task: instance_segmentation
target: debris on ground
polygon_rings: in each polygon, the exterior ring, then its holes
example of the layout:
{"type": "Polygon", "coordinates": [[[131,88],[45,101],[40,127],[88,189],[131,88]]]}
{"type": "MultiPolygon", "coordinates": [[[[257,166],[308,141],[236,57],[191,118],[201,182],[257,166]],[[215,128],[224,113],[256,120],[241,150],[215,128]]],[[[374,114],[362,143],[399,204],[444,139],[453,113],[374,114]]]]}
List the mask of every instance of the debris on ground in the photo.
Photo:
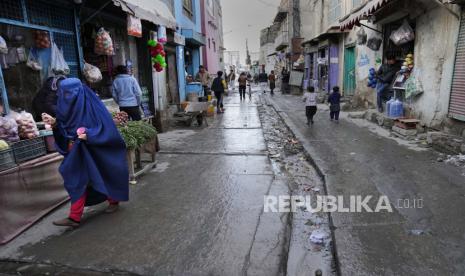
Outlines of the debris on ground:
{"type": "Polygon", "coordinates": [[[326,241],[329,237],[329,235],[326,231],[319,229],[317,229],[312,232],[309,238],[310,242],[314,243],[315,244],[324,245],[326,241]]]}

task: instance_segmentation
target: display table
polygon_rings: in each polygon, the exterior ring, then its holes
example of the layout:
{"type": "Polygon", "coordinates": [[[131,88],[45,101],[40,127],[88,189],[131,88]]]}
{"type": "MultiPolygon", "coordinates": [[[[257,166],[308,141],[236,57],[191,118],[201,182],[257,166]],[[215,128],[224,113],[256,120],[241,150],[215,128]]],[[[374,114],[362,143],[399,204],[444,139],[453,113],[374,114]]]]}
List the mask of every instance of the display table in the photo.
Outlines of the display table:
{"type": "Polygon", "coordinates": [[[14,238],[56,207],[68,200],[68,195],[63,185],[63,181],[58,169],[63,157],[57,153],[53,153],[21,164],[19,166],[0,172],[0,244],[6,243],[14,238]]]}
{"type": "Polygon", "coordinates": [[[130,184],[136,184],[136,179],[141,175],[149,171],[156,166],[156,162],[155,157],[159,147],[158,142],[158,138],[156,137],[149,142],[136,149],[127,151],[127,159],[129,168],[130,184]],[[143,160],[142,156],[145,154],[149,154],[149,160],[143,160]]]}

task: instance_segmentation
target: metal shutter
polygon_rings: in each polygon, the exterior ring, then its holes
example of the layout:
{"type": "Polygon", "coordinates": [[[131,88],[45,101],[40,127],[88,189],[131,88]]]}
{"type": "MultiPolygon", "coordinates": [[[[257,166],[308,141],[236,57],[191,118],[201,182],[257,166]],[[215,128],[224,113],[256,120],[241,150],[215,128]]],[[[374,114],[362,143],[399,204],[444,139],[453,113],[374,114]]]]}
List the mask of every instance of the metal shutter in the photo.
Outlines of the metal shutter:
{"type": "Polygon", "coordinates": [[[461,21],[458,40],[454,72],[450,99],[449,110],[449,117],[460,120],[465,121],[465,10],[462,10],[461,21]]]}

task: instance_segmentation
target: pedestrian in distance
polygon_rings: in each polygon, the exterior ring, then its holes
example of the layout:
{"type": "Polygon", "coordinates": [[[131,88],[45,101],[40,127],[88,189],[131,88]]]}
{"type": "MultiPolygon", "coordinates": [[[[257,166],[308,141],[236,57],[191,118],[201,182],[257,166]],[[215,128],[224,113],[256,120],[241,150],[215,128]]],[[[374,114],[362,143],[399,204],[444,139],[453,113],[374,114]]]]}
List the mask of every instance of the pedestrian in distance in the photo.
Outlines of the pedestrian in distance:
{"type": "Polygon", "coordinates": [[[137,121],[141,120],[141,113],[140,109],[141,101],[141,89],[136,79],[128,73],[127,67],[123,65],[116,66],[116,76],[112,84],[112,96],[114,100],[118,105],[120,110],[126,112],[131,120],[137,121]]]}
{"type": "Polygon", "coordinates": [[[211,79],[210,75],[207,70],[204,66],[200,65],[199,68],[199,72],[196,74],[195,79],[196,81],[201,83],[203,87],[204,91],[204,96],[207,96],[209,93],[209,87],[211,79]]]}
{"type": "Polygon", "coordinates": [[[276,77],[274,73],[274,71],[273,69],[270,73],[270,75],[268,76],[270,92],[271,95],[274,95],[274,90],[276,86],[275,83],[276,81],[276,77]]]}
{"type": "Polygon", "coordinates": [[[71,208],[68,217],[54,222],[56,226],[64,226],[79,227],[85,206],[95,205],[105,201],[110,202],[105,213],[111,213],[117,211],[119,202],[129,200],[129,176],[126,156],[127,152],[126,145],[117,128],[110,113],[94,91],[82,84],[78,78],[68,78],[60,82],[58,92],[56,118],[46,113],[42,113],[42,121],[52,126],[56,148],[65,157],[59,168],[60,173],[64,181],[64,185],[71,200],[71,208]]]}
{"type": "Polygon", "coordinates": [[[217,73],[217,77],[213,80],[212,84],[211,89],[214,93],[217,100],[217,113],[224,113],[223,104],[222,106],[223,95],[225,91],[225,88],[222,81],[223,72],[222,71],[218,71],[217,73]]]}
{"type": "Polygon", "coordinates": [[[341,97],[340,90],[338,86],[334,86],[328,98],[328,101],[330,105],[330,119],[331,121],[335,120],[337,124],[339,122],[340,106],[340,101],[341,97]]]}
{"type": "Polygon", "coordinates": [[[309,86],[307,90],[304,94],[301,101],[305,102],[306,113],[307,121],[307,125],[314,124],[314,122],[313,118],[317,111],[317,103],[316,99],[317,93],[316,95],[314,87],[310,86],[309,86]]]}
{"type": "Polygon", "coordinates": [[[245,100],[247,86],[247,82],[248,82],[247,76],[245,72],[242,72],[239,77],[238,79],[239,87],[240,101],[245,100]]]}
{"type": "Polygon", "coordinates": [[[230,72],[227,76],[227,81],[229,85],[229,90],[235,90],[235,84],[236,76],[233,68],[231,66],[230,72]]]}
{"type": "Polygon", "coordinates": [[[286,68],[283,68],[282,72],[281,73],[281,90],[282,94],[290,93],[289,92],[289,87],[290,75],[286,68]]]}
{"type": "Polygon", "coordinates": [[[261,90],[263,94],[266,94],[266,89],[268,85],[268,75],[266,73],[264,67],[261,72],[258,76],[258,80],[261,90]]]}

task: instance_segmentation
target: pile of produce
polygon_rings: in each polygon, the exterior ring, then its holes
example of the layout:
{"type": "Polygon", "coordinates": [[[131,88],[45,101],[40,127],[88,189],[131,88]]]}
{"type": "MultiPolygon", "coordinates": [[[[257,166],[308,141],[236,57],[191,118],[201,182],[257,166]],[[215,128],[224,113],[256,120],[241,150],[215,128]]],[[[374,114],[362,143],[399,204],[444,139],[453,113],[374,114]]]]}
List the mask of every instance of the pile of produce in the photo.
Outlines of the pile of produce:
{"type": "Polygon", "coordinates": [[[23,111],[19,113],[13,112],[11,112],[11,116],[15,119],[16,123],[17,123],[19,136],[22,139],[30,139],[35,138],[39,136],[39,132],[33,117],[32,114],[23,111]]]}
{"type": "Polygon", "coordinates": [[[20,140],[18,134],[18,126],[15,120],[15,119],[10,116],[6,116],[4,117],[0,117],[0,139],[10,143],[16,142],[20,140]]]}
{"type": "Polygon", "coordinates": [[[9,149],[9,145],[3,140],[0,140],[0,151],[6,150],[9,149]]]}
{"type": "Polygon", "coordinates": [[[109,33],[104,28],[100,28],[96,36],[94,48],[94,52],[99,55],[114,55],[114,52],[113,43],[109,33]]]}
{"type": "Polygon", "coordinates": [[[35,46],[38,48],[50,48],[51,46],[51,44],[48,32],[46,31],[45,31],[38,30],[34,31],[34,38],[35,46]]]}
{"type": "Polygon", "coordinates": [[[135,149],[148,142],[154,138],[158,134],[155,128],[149,124],[143,121],[130,121],[125,125],[117,125],[118,129],[125,142],[128,149],[135,149]]]}
{"type": "Polygon", "coordinates": [[[401,71],[399,71],[403,74],[407,74],[407,76],[409,76],[414,67],[414,58],[413,54],[408,54],[405,59],[404,63],[402,64],[401,71]]]}
{"type": "Polygon", "coordinates": [[[116,112],[112,113],[113,120],[117,126],[124,126],[128,124],[129,118],[127,113],[123,111],[119,112],[116,112]]]}

